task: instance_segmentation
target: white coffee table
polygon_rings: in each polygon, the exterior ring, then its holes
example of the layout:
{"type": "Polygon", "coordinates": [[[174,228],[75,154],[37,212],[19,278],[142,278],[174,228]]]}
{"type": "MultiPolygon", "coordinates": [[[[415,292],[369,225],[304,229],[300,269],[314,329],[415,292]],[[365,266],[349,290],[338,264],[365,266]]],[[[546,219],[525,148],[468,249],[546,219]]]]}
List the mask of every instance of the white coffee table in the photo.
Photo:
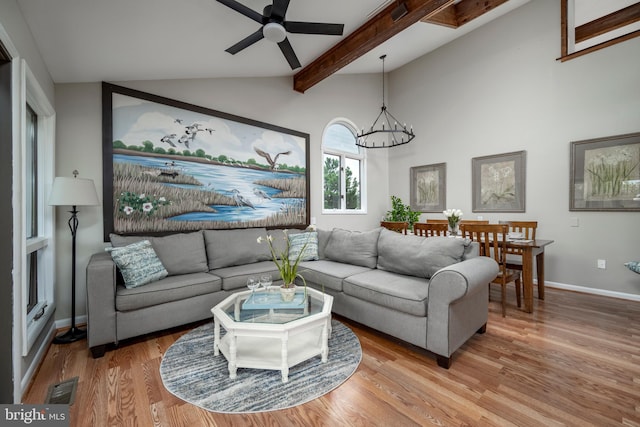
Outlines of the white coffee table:
{"type": "MultiPolygon", "coordinates": [[[[244,309],[243,304],[251,295],[251,290],[233,294],[211,309],[214,319],[214,355],[218,356],[221,351],[227,360],[230,378],[236,378],[237,368],[246,368],[280,370],[282,374],[282,381],[286,383],[288,379],[289,368],[308,359],[320,355],[323,363],[327,361],[328,353],[328,340],[331,329],[331,311],[334,297],[307,287],[307,296],[301,305],[300,299],[289,307],[283,307],[280,303],[276,308],[244,309]],[[221,339],[220,332],[221,325],[227,333],[221,339]]],[[[254,297],[259,297],[261,293],[257,292],[254,297]]]]}

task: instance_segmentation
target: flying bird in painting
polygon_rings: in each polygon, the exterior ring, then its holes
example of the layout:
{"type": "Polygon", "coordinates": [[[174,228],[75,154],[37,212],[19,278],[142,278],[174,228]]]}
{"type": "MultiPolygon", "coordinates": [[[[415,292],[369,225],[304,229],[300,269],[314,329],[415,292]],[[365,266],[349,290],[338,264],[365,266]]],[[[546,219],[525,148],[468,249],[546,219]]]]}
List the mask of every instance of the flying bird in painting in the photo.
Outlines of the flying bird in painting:
{"type": "Polygon", "coordinates": [[[239,190],[235,189],[234,189],[230,192],[233,194],[232,197],[234,201],[237,206],[247,206],[252,208],[255,209],[254,205],[247,199],[241,195],[239,190]]]}
{"type": "Polygon", "coordinates": [[[191,135],[185,134],[183,135],[182,135],[178,141],[178,143],[184,144],[186,148],[189,148],[189,141],[193,139],[191,135]]]}
{"type": "Polygon", "coordinates": [[[270,166],[271,170],[274,170],[276,167],[276,163],[280,155],[287,155],[291,154],[291,151],[281,152],[282,153],[277,153],[273,159],[270,154],[256,147],[253,147],[256,153],[260,156],[266,159],[270,166]]]}
{"type": "Polygon", "coordinates": [[[194,124],[185,127],[185,132],[188,134],[194,134],[198,132],[198,131],[202,131],[205,129],[200,129],[201,124],[197,123],[192,123],[194,124]]]}
{"type": "Polygon", "coordinates": [[[176,138],[177,135],[175,134],[171,134],[169,135],[164,136],[159,140],[162,142],[169,144],[170,146],[175,148],[177,146],[173,143],[172,139],[176,138]]]}
{"type": "Polygon", "coordinates": [[[183,119],[176,118],[174,121],[175,123],[182,124],[183,120],[183,119]]]}

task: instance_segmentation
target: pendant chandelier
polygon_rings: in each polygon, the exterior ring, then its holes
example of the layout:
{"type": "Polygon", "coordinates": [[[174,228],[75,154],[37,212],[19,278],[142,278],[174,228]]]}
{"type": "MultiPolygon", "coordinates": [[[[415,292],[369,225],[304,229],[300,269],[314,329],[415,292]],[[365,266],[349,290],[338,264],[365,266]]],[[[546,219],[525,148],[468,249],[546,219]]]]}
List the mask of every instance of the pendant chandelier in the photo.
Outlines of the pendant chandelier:
{"type": "Polygon", "coordinates": [[[415,136],[412,126],[408,129],[406,123],[400,124],[401,122],[394,117],[385,105],[384,62],[386,55],[379,57],[382,61],[382,104],[381,111],[373,123],[369,130],[365,131],[364,128],[361,133],[357,134],[356,145],[366,148],[388,148],[406,144],[412,140],[415,136]]]}

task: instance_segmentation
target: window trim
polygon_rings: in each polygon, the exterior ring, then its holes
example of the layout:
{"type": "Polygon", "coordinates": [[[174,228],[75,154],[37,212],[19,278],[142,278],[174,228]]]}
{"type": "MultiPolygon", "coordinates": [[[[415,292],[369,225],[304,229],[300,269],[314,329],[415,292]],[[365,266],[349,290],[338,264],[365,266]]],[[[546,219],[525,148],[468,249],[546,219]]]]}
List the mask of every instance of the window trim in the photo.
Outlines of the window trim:
{"type": "Polygon", "coordinates": [[[14,272],[15,290],[14,313],[17,317],[22,344],[22,357],[27,356],[42,333],[55,311],[55,210],[47,204],[47,192],[53,182],[55,162],[55,112],[40,85],[24,59],[16,58],[12,61],[13,71],[13,111],[17,113],[13,118],[14,124],[13,153],[14,158],[13,183],[13,204],[21,209],[14,209],[14,236],[21,236],[14,239],[14,272]],[[27,183],[26,174],[27,103],[37,116],[38,155],[38,177],[37,188],[38,222],[40,228],[36,237],[26,239],[26,187],[27,183]],[[39,300],[34,309],[27,313],[28,287],[27,255],[38,250],[38,286],[39,300]]]}
{"type": "MultiPolygon", "coordinates": [[[[358,154],[329,148],[326,148],[324,143],[327,132],[330,127],[337,124],[344,126],[351,131],[355,138],[357,134],[357,127],[353,122],[348,119],[340,117],[332,120],[325,126],[322,134],[320,163],[321,201],[321,213],[332,215],[367,215],[367,191],[366,187],[367,177],[367,170],[366,151],[362,148],[358,147],[358,154]],[[360,199],[361,209],[346,209],[346,197],[341,198],[341,209],[326,209],[324,206],[324,160],[325,154],[332,155],[340,157],[341,168],[344,168],[345,158],[357,159],[361,162],[360,181],[361,201],[360,199]]],[[[346,193],[344,173],[341,172],[341,195],[345,196],[346,193]]]]}

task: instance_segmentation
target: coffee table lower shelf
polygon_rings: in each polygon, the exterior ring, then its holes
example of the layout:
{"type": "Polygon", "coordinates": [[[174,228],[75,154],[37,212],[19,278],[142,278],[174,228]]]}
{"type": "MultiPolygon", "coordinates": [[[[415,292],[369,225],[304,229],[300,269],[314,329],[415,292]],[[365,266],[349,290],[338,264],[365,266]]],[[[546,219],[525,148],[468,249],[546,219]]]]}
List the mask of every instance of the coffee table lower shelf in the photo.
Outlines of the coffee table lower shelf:
{"type": "Polygon", "coordinates": [[[237,368],[252,368],[257,369],[280,370],[282,374],[282,381],[286,383],[288,379],[289,368],[313,357],[320,355],[323,363],[327,361],[327,349],[322,336],[325,328],[321,326],[310,331],[287,338],[281,334],[277,336],[267,337],[263,335],[258,337],[254,336],[236,336],[232,333],[228,333],[220,339],[218,347],[229,363],[229,371],[231,380],[236,377],[237,368]],[[231,349],[235,338],[235,351],[231,349]]]}

